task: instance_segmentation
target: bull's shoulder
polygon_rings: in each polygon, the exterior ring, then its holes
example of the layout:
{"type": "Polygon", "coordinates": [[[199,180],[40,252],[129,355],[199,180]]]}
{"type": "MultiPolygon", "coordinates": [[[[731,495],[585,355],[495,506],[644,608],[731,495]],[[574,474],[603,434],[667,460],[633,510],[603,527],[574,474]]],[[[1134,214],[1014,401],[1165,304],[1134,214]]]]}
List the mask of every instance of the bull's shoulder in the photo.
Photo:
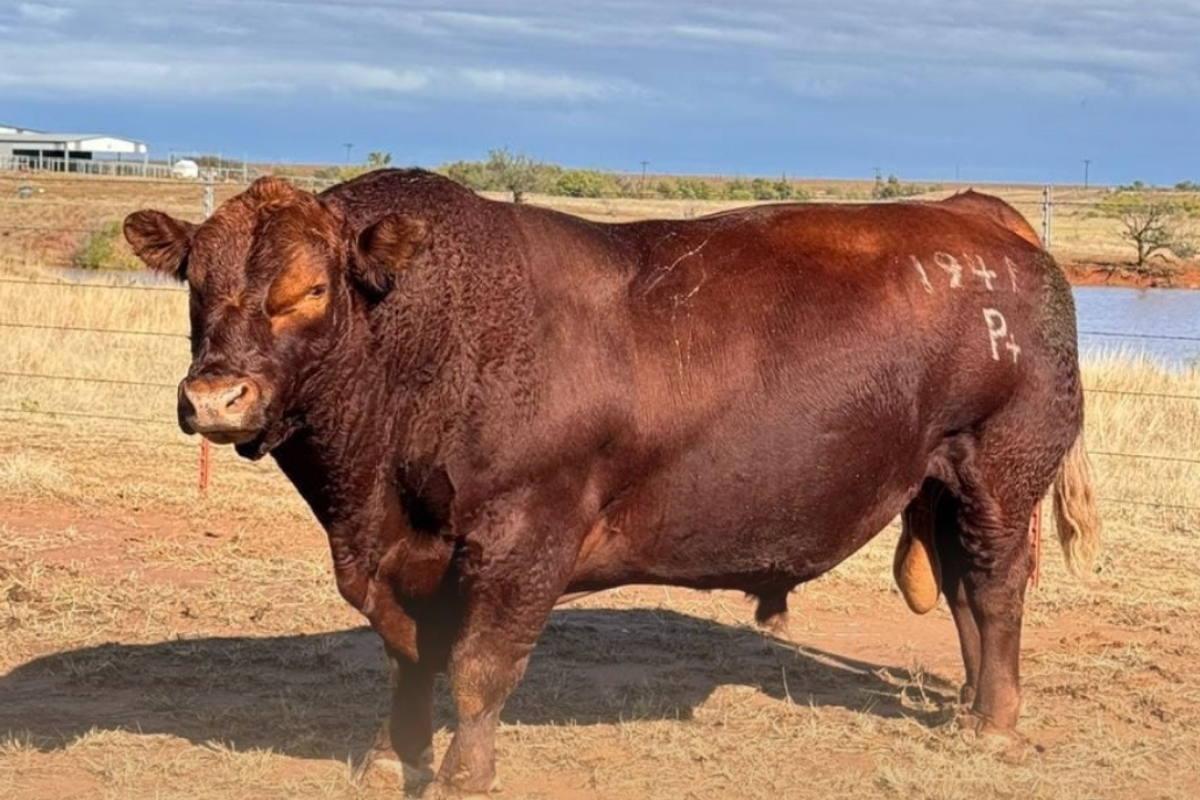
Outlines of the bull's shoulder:
{"type": "Polygon", "coordinates": [[[1012,206],[1000,198],[969,189],[964,192],[958,193],[939,202],[941,205],[958,213],[984,217],[1011,231],[1035,246],[1041,248],[1042,244],[1038,235],[1025,218],[1012,206]]]}

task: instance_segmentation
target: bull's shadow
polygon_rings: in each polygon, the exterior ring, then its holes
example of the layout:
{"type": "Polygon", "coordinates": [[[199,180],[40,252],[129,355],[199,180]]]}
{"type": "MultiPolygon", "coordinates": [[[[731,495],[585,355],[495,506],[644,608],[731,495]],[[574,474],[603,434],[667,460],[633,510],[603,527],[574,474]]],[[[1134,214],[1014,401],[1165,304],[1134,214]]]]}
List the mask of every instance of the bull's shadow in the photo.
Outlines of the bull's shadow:
{"type": "MultiPolygon", "coordinates": [[[[0,735],[16,735],[44,749],[59,749],[92,729],[173,735],[195,742],[222,742],[235,749],[267,748],[298,757],[348,759],[363,753],[383,713],[386,687],[381,645],[372,631],[362,628],[311,635],[188,639],[147,645],[106,644],[38,658],[0,678],[0,735]]],[[[919,713],[904,706],[901,684],[911,677],[905,669],[888,664],[891,681],[881,676],[879,666],[784,642],[751,628],[727,625],[666,610],[565,610],[556,611],[533,657],[527,675],[504,709],[504,722],[538,725],[582,725],[642,719],[684,719],[720,685],[749,685],[770,696],[818,707],[838,706],[888,717],[908,715],[934,723],[942,712],[919,713]]],[[[438,687],[437,724],[453,725],[445,685],[438,687]]],[[[926,680],[925,689],[944,705],[951,695],[950,686],[926,680]]]]}

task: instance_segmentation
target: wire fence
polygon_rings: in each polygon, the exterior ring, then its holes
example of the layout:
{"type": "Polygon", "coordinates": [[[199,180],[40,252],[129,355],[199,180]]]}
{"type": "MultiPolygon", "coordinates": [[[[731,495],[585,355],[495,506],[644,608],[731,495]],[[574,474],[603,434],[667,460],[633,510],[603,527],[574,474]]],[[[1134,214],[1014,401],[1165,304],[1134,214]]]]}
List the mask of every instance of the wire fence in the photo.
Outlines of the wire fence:
{"type": "MultiPolygon", "coordinates": [[[[117,414],[66,409],[47,409],[17,406],[0,406],[0,416],[72,421],[117,422],[159,429],[174,429],[177,423],[166,414],[160,417],[117,414]]],[[[24,382],[35,381],[115,387],[132,390],[143,389],[174,391],[178,384],[169,381],[116,378],[111,377],[43,372],[33,369],[22,370],[2,369],[0,373],[0,387],[3,380],[24,382]]],[[[175,332],[16,322],[0,319],[0,328],[88,334],[104,337],[132,336],[158,338],[168,340],[189,339],[188,335],[175,332]]],[[[1128,462],[1155,462],[1196,468],[1196,484],[1200,486],[1200,455],[1189,455],[1119,451],[1096,449],[1089,454],[1099,460],[1122,460],[1128,462]]],[[[1200,395],[1086,386],[1085,394],[1200,403],[1200,395]]],[[[53,281],[0,278],[0,284],[40,286],[66,290],[102,291],[115,289],[133,291],[160,288],[156,287],[61,283],[53,281]]],[[[1102,502],[1146,508],[1200,513],[1200,506],[1129,497],[1100,497],[1102,502]]],[[[1200,353],[1200,336],[1190,336],[1109,331],[1099,331],[1080,330],[1080,336],[1124,337],[1134,340],[1185,341],[1196,345],[1200,353]]],[[[168,442],[173,446],[195,447],[177,442],[168,442]]],[[[201,463],[208,460],[207,453],[201,455],[201,463]]],[[[201,481],[202,487],[208,483],[206,475],[201,481]]]]}
{"type": "MultiPolygon", "coordinates": [[[[106,344],[93,346],[100,352],[116,347],[115,341],[173,342],[190,339],[184,331],[131,327],[126,324],[91,324],[41,315],[39,311],[63,307],[63,298],[91,297],[128,298],[186,295],[186,290],[173,283],[148,283],[142,274],[121,281],[110,276],[101,281],[80,270],[56,279],[52,268],[78,266],[80,246],[106,252],[121,245],[113,214],[125,215],[130,209],[158,204],[193,220],[205,218],[222,192],[232,196],[252,174],[240,170],[193,181],[149,171],[146,178],[128,173],[83,177],[55,172],[4,172],[0,163],[0,268],[25,264],[36,268],[34,276],[0,275],[0,289],[11,286],[10,293],[30,289],[55,294],[23,317],[0,304],[0,340],[27,332],[62,338],[52,346],[79,347],[78,341],[92,337],[106,344]]],[[[82,374],[59,369],[19,368],[0,361],[0,388],[22,382],[101,386],[114,391],[174,391],[174,381],[82,374]]],[[[48,409],[21,402],[0,407],[0,418],[127,424],[168,431],[177,424],[168,416],[91,412],[76,408],[48,409]]],[[[1045,191],[1032,187],[1009,199],[1023,211],[1042,209],[1042,233],[1049,241],[1055,236],[1053,210],[1063,208],[1081,217],[1097,212],[1097,198],[1074,198],[1080,187],[1045,191]]],[[[1161,342],[1188,347],[1200,360],[1200,337],[1097,328],[1079,330],[1080,337],[1133,343],[1161,342]]],[[[1098,461],[1169,465],[1188,470],[1200,467],[1200,454],[1137,452],[1097,449],[1091,453],[1098,461]]],[[[1200,402],[1200,394],[1088,385],[1086,394],[1188,404],[1200,402]]],[[[1103,497],[1106,502],[1133,506],[1200,512],[1200,505],[1160,502],[1152,497],[1103,497]]],[[[1200,470],[1194,483],[1200,485],[1200,470]]]]}

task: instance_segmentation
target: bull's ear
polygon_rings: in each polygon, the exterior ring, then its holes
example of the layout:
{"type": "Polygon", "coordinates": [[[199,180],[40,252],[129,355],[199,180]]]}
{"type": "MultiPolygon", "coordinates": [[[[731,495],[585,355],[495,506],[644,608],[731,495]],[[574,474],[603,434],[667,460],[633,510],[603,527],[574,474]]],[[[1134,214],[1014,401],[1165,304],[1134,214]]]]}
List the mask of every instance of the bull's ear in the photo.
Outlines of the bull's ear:
{"type": "Polygon", "coordinates": [[[350,267],[351,275],[364,291],[378,299],[383,297],[393,288],[397,273],[410,267],[423,250],[427,239],[427,226],[423,221],[400,213],[394,213],[386,216],[364,230],[357,236],[350,267]]]}
{"type": "Polygon", "coordinates": [[[186,276],[186,259],[196,226],[192,223],[176,219],[156,210],[143,210],[131,214],[124,220],[124,235],[136,255],[151,269],[183,281],[186,276]]]}

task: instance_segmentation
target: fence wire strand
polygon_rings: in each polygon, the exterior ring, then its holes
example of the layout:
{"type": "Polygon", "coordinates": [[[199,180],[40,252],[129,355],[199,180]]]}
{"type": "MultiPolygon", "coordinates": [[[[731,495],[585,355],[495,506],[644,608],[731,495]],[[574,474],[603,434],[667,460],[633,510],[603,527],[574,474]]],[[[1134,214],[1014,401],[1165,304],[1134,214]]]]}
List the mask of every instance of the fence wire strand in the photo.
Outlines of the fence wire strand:
{"type": "Polygon", "coordinates": [[[64,288],[81,289],[99,289],[162,292],[174,293],[183,295],[187,292],[186,287],[179,285],[145,285],[133,283],[119,284],[100,283],[85,281],[59,281],[39,279],[24,279],[0,278],[0,284],[64,288]]]}
{"type": "Polygon", "coordinates": [[[51,381],[72,382],[152,388],[176,389],[178,384],[162,382],[138,381],[84,376],[62,375],[28,372],[0,371],[0,377],[30,379],[51,381]]]}
{"type": "Polygon", "coordinates": [[[49,410],[22,408],[0,407],[0,413],[11,414],[27,414],[54,417],[62,417],[124,422],[149,425],[175,425],[175,421],[146,417],[140,417],[60,410],[49,410]]]}
{"type": "Polygon", "coordinates": [[[145,336],[189,340],[190,336],[185,334],[156,331],[147,331],[127,329],[86,327],[80,326],[61,326],[26,323],[19,323],[0,321],[0,328],[6,328],[30,330],[57,331],[77,333],[92,333],[116,335],[145,336]]]}

